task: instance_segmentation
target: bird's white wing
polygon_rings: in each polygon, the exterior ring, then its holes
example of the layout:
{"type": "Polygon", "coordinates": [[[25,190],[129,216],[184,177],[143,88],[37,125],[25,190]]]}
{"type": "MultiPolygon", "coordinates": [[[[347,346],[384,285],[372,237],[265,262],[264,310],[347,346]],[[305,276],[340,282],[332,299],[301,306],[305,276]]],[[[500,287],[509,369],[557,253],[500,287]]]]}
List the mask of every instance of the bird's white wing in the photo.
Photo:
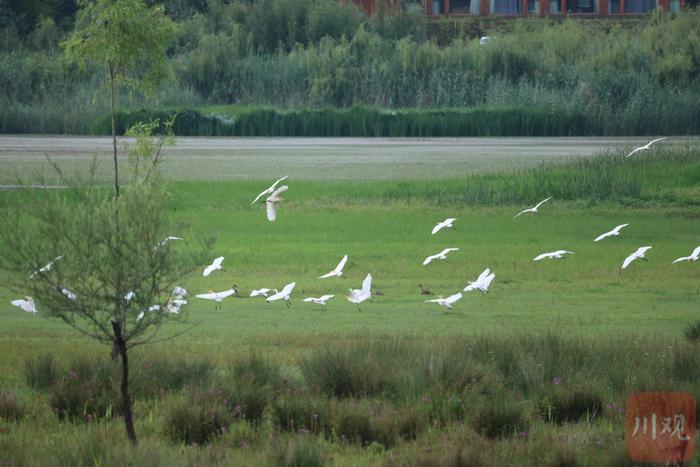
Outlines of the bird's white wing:
{"type": "Polygon", "coordinates": [[[284,176],[273,183],[270,188],[270,191],[273,191],[280,182],[288,178],[288,175],[286,175],[284,176]]]}
{"type": "Polygon", "coordinates": [[[434,299],[424,301],[427,303],[440,303],[445,299],[437,298],[439,299],[434,299]]]}
{"type": "Polygon", "coordinates": [[[450,296],[445,299],[444,298],[445,303],[450,304],[452,304],[462,298],[462,293],[457,293],[455,294],[450,296]]]}
{"type": "Polygon", "coordinates": [[[543,259],[546,258],[550,257],[553,254],[551,253],[544,253],[537,256],[532,260],[534,261],[538,261],[543,259]]]}
{"type": "Polygon", "coordinates": [[[447,225],[443,223],[445,222],[440,222],[433,227],[431,234],[433,235],[439,231],[447,225]]]}
{"type": "Polygon", "coordinates": [[[484,289],[488,289],[491,283],[495,277],[495,273],[492,273],[490,274],[484,278],[482,286],[484,289]]]}
{"type": "Polygon", "coordinates": [[[686,257],[682,257],[678,258],[671,263],[674,264],[675,264],[679,262],[685,261],[689,261],[693,258],[690,256],[686,257]]]}
{"type": "Polygon", "coordinates": [[[646,146],[640,146],[642,147],[638,147],[633,150],[628,154],[625,157],[627,158],[640,151],[647,149],[646,146]]]}
{"type": "Polygon", "coordinates": [[[288,190],[288,186],[287,185],[283,185],[272,192],[272,193],[268,199],[268,200],[273,199],[271,200],[276,201],[279,199],[279,195],[287,191],[288,190]]]}
{"type": "Polygon", "coordinates": [[[280,293],[283,297],[286,296],[290,295],[296,284],[297,283],[293,282],[286,285],[285,286],[280,293]]]}
{"type": "Polygon", "coordinates": [[[228,291],[219,292],[218,295],[220,298],[225,298],[232,295],[236,293],[236,290],[232,288],[233,289],[226,290],[228,291]]]}
{"type": "Polygon", "coordinates": [[[622,224],[615,227],[612,232],[618,233],[625,227],[629,225],[629,223],[625,223],[627,224],[622,224]]]}
{"type": "Polygon", "coordinates": [[[320,299],[321,298],[308,297],[303,299],[303,302],[310,302],[317,303],[320,299]]]}
{"type": "Polygon", "coordinates": [[[272,189],[268,188],[260,193],[251,203],[252,204],[254,204],[263,196],[270,193],[272,189]]]}
{"type": "Polygon", "coordinates": [[[273,202],[269,200],[267,201],[266,202],[266,207],[267,219],[270,221],[275,221],[276,219],[276,202],[273,202]]]}
{"type": "Polygon", "coordinates": [[[319,300],[324,301],[324,302],[335,296],[333,295],[322,295],[319,300]]]}
{"type": "Polygon", "coordinates": [[[595,238],[594,242],[597,242],[608,237],[609,236],[613,234],[613,231],[611,231],[602,234],[595,238]]]}
{"type": "Polygon", "coordinates": [[[348,255],[344,255],[344,256],[336,267],[334,271],[336,273],[341,273],[348,259],[348,255]]]}
{"type": "Polygon", "coordinates": [[[224,257],[222,256],[215,258],[212,264],[212,265],[216,267],[220,267],[223,261],[224,261],[224,257]]]}
{"type": "Polygon", "coordinates": [[[624,269],[628,267],[630,263],[634,261],[637,257],[634,253],[626,258],[625,259],[623,263],[621,268],[624,269]]]}
{"type": "Polygon", "coordinates": [[[205,299],[216,299],[220,296],[219,295],[218,293],[211,292],[213,293],[200,294],[194,295],[198,298],[205,299]]]}
{"type": "Polygon", "coordinates": [[[698,259],[696,258],[700,258],[700,245],[693,250],[693,251],[690,256],[696,260],[698,259]]]}
{"type": "Polygon", "coordinates": [[[520,212],[514,216],[516,218],[523,214],[523,213],[532,212],[534,208],[529,208],[520,212]]]}
{"type": "Polygon", "coordinates": [[[490,268],[486,268],[478,277],[476,282],[482,282],[490,273],[490,268]]]}
{"type": "Polygon", "coordinates": [[[371,293],[370,288],[371,290],[371,285],[372,277],[371,273],[368,273],[368,274],[362,283],[362,292],[366,295],[370,295],[371,293]]]}
{"type": "Polygon", "coordinates": [[[640,257],[644,257],[645,253],[653,247],[650,246],[645,246],[638,248],[638,249],[633,255],[640,257]]]}
{"type": "Polygon", "coordinates": [[[547,202],[552,199],[552,197],[548,197],[537,204],[534,208],[534,209],[538,209],[541,205],[547,202]]]}
{"type": "Polygon", "coordinates": [[[446,255],[451,252],[453,251],[457,251],[460,249],[458,248],[447,248],[442,251],[442,252],[437,255],[439,256],[446,255]]]}
{"type": "Polygon", "coordinates": [[[667,139],[667,137],[663,137],[655,139],[651,141],[646,145],[649,147],[655,143],[656,143],[663,140],[667,139]]]}
{"type": "Polygon", "coordinates": [[[433,255],[426,257],[422,264],[425,266],[431,262],[433,260],[439,256],[440,255],[433,255]]]}

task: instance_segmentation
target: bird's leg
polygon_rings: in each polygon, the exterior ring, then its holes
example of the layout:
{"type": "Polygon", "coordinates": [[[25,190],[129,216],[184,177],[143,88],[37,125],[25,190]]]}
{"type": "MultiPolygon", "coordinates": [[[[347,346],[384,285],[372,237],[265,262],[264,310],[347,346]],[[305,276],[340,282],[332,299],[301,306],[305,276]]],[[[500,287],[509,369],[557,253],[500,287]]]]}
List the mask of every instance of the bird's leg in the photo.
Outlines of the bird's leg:
{"type": "Polygon", "coordinates": [[[290,301],[288,300],[285,301],[286,303],[287,308],[290,308],[290,301]]]}

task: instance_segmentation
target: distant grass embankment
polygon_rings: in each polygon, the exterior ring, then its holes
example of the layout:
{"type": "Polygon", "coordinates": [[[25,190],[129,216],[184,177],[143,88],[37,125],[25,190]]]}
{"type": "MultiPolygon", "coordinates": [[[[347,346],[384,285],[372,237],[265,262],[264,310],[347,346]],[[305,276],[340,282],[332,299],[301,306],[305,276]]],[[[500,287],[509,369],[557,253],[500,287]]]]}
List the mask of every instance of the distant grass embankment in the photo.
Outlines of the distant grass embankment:
{"type": "MultiPolygon", "coordinates": [[[[159,119],[162,123],[173,118],[175,134],[179,136],[303,137],[412,137],[539,136],[587,136],[605,134],[606,130],[599,120],[578,112],[526,107],[483,107],[436,109],[414,109],[392,110],[360,106],[344,109],[327,108],[323,109],[283,110],[262,107],[217,106],[198,109],[170,110],[140,110],[117,113],[117,132],[122,135],[126,129],[139,122],[159,119]]],[[[688,120],[682,123],[659,120],[655,125],[644,129],[640,134],[700,134],[700,120],[688,120]]],[[[111,135],[111,116],[104,115],[90,127],[90,134],[111,135]]]]}

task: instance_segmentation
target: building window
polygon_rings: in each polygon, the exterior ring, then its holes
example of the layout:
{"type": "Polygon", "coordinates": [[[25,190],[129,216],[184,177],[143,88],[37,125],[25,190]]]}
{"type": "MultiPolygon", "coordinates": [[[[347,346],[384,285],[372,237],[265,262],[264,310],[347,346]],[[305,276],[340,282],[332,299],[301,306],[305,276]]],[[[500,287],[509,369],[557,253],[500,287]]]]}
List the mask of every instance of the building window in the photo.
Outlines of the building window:
{"type": "Polygon", "coordinates": [[[618,0],[609,0],[609,13],[614,14],[619,14],[620,12],[620,1],[618,0]]]}
{"type": "Polygon", "coordinates": [[[567,3],[567,10],[572,13],[595,13],[596,9],[595,0],[568,0],[567,3]]]}
{"type": "Polygon", "coordinates": [[[625,0],[624,5],[624,13],[646,13],[652,11],[656,8],[656,0],[625,0]]]}
{"type": "Polygon", "coordinates": [[[549,2],[549,13],[552,14],[560,14],[562,13],[561,8],[561,0],[548,0],[549,2]]]}
{"type": "Polygon", "coordinates": [[[491,0],[491,12],[495,14],[517,15],[522,14],[522,5],[521,0],[491,0]]]}
{"type": "Polygon", "coordinates": [[[443,0],[433,0],[432,3],[432,15],[439,15],[444,14],[444,7],[443,0]]]}
{"type": "Polygon", "coordinates": [[[539,15],[540,13],[540,6],[539,8],[540,3],[539,0],[529,0],[528,5],[528,14],[531,15],[539,15]]]}

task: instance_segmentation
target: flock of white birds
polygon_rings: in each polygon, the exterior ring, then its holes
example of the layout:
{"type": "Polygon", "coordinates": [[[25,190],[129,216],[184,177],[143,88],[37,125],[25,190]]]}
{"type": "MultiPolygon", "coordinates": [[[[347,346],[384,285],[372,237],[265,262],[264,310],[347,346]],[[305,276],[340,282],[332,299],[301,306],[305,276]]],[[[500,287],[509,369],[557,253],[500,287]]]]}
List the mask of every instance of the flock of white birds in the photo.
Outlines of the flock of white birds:
{"type": "MultiPolygon", "coordinates": [[[[269,195],[265,200],[266,214],[269,221],[276,221],[278,205],[284,199],[279,196],[288,190],[288,185],[283,185],[278,188],[278,184],[289,177],[285,176],[276,181],[253,200],[253,205],[264,196],[269,195]]],[[[269,302],[283,300],[289,308],[291,295],[296,285],[296,281],[285,285],[281,290],[265,288],[256,289],[250,293],[250,297],[263,296],[269,302]]],[[[360,308],[360,304],[371,298],[371,287],[372,277],[371,273],[366,276],[360,289],[350,289],[346,299],[360,308]]],[[[487,268],[473,281],[469,281],[463,292],[469,292],[477,290],[487,294],[496,274],[487,268]]],[[[186,304],[187,291],[181,287],[176,287],[164,309],[169,313],[178,314],[182,306],[186,304]]],[[[221,306],[221,302],[237,292],[235,286],[225,291],[196,294],[197,298],[215,301],[218,310],[221,306]]],[[[646,260],[645,254],[653,247],[644,245],[624,259],[620,269],[625,269],[633,262],[638,259],[646,260]]],[[[426,303],[435,303],[448,309],[452,309],[452,305],[464,296],[459,292],[444,298],[439,295],[437,299],[426,300],[426,303]]],[[[36,314],[37,310],[33,298],[28,296],[23,299],[13,300],[12,304],[27,312],[36,314]]],[[[348,260],[348,255],[344,255],[336,267],[318,278],[323,279],[342,276],[344,268],[348,260]]],[[[545,259],[562,259],[566,255],[575,253],[568,250],[558,250],[537,255],[532,261],[539,261],[545,259]]],[[[436,254],[426,257],[422,264],[426,266],[435,260],[446,260],[449,253],[460,250],[459,248],[449,247],[436,254]]],[[[219,256],[209,265],[204,268],[202,275],[206,277],[218,270],[222,270],[224,256],[219,256]]],[[[595,237],[594,242],[598,242],[608,237],[619,236],[622,229],[630,225],[626,223],[617,226],[610,231],[595,237]]],[[[307,297],[302,301],[320,305],[326,308],[326,302],[336,296],[332,294],[326,294],[319,297],[307,297]]],[[[444,229],[453,227],[458,218],[448,218],[433,227],[431,234],[434,235],[444,229]]],[[[553,198],[549,197],[538,203],[533,207],[522,210],[514,216],[516,218],[524,214],[534,214],[539,212],[539,208],[553,198]]],[[[673,264],[685,261],[698,261],[700,257],[700,245],[688,256],[677,258],[673,264]]],[[[656,143],[667,138],[663,137],[652,140],[648,144],[636,148],[624,157],[629,157],[641,151],[648,150],[656,143]]],[[[54,263],[64,256],[58,256],[43,267],[32,273],[29,278],[50,271],[54,263]]],[[[140,312],[137,319],[143,319],[146,312],[154,312],[162,310],[159,305],[153,305],[147,310],[140,312]]],[[[183,240],[179,237],[169,236],[153,248],[158,248],[173,240],[183,240]]],[[[76,300],[76,295],[62,287],[58,289],[71,300],[76,300]]],[[[133,299],[135,293],[131,290],[123,298],[128,302],[133,299]]],[[[421,284],[421,294],[432,295],[432,293],[424,289],[421,284]]]]}

